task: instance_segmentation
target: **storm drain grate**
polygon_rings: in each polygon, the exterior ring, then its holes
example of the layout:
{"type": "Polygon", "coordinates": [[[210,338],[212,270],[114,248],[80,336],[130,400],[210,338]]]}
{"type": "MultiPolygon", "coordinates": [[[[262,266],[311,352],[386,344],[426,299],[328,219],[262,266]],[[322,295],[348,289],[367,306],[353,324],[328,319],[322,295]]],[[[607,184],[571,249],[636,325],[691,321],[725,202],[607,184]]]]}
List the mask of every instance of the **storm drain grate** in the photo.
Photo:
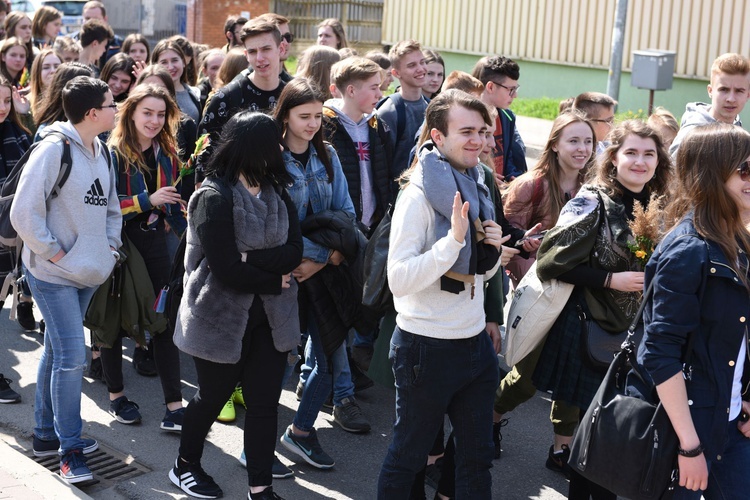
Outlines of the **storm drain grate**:
{"type": "MultiPolygon", "coordinates": [[[[151,472],[149,468],[139,463],[132,457],[100,443],[99,448],[94,452],[86,455],[86,464],[94,475],[94,480],[74,485],[85,489],[87,493],[108,489],[117,483],[151,472]]],[[[32,450],[27,454],[35,461],[55,474],[59,474],[60,456],[42,457],[35,457],[32,450]]]]}

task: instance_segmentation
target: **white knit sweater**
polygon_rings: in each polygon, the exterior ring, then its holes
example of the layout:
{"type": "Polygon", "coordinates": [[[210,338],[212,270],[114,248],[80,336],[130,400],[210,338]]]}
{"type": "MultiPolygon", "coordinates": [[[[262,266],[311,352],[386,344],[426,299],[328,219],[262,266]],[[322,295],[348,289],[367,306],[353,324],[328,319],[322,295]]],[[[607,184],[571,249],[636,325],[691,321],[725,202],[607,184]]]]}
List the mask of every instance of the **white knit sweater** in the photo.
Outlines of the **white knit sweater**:
{"type": "Polygon", "coordinates": [[[460,339],[475,336],[485,329],[484,296],[483,281],[489,280],[497,271],[500,262],[485,275],[477,275],[474,295],[471,299],[471,287],[467,284],[466,289],[457,295],[440,289],[440,279],[454,264],[464,243],[458,243],[449,232],[436,241],[435,234],[435,213],[421,189],[410,183],[399,198],[392,217],[387,268],[389,285],[394,297],[394,302],[397,313],[397,324],[401,329],[415,334],[442,339],[460,339]]]}

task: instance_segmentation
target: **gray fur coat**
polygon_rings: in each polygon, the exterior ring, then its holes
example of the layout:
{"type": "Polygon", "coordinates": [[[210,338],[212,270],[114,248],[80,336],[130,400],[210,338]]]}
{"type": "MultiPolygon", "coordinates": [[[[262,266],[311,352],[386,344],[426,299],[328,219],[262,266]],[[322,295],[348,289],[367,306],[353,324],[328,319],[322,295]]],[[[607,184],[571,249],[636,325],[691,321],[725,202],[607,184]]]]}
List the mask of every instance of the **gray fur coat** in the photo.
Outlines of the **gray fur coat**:
{"type": "MultiPolygon", "coordinates": [[[[211,272],[191,218],[188,216],[187,243],[185,259],[184,291],[175,327],[174,341],[178,348],[190,355],[213,362],[231,364],[239,361],[250,308],[256,295],[236,291],[221,283],[211,272]]],[[[286,243],[289,229],[289,215],[285,203],[273,187],[264,185],[259,198],[252,195],[240,184],[231,187],[233,206],[233,220],[237,250],[241,252],[278,247],[286,243]]],[[[291,351],[298,343],[300,332],[296,281],[292,279],[290,288],[282,289],[281,295],[261,295],[276,350],[283,352],[291,351]]],[[[205,185],[195,192],[188,205],[188,214],[192,212],[200,196],[208,189],[221,190],[211,184],[205,185]]]]}

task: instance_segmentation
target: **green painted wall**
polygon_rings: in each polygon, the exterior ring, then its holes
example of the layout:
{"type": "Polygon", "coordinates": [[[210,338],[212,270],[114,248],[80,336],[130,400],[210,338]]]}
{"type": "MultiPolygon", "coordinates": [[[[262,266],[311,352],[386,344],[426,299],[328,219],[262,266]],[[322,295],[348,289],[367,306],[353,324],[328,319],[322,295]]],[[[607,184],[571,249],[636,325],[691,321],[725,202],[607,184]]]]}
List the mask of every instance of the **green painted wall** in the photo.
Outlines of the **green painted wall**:
{"type": "MultiPolygon", "coordinates": [[[[519,83],[521,87],[519,93],[520,97],[542,97],[563,98],[573,96],[585,91],[593,91],[606,92],[608,72],[606,70],[518,60],[521,73],[519,83]]],[[[672,112],[679,120],[685,108],[686,103],[695,101],[710,102],[706,89],[707,81],[675,78],[671,90],[655,92],[654,106],[663,106],[672,112]]],[[[648,107],[649,91],[630,86],[630,72],[623,72],[621,79],[618,111],[623,112],[628,110],[637,111],[648,107]]],[[[471,71],[479,56],[442,51],[441,54],[445,61],[447,73],[454,70],[471,71]]],[[[741,115],[743,124],[750,124],[750,105],[747,105],[741,115]]]]}

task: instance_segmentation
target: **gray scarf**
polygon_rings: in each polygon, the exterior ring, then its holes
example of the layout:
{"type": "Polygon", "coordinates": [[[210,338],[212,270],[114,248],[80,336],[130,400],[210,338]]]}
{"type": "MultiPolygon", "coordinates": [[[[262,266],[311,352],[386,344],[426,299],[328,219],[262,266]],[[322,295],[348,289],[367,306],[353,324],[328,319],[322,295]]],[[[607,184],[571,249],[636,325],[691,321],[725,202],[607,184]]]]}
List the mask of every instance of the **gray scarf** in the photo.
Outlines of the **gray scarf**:
{"type": "MultiPolygon", "coordinates": [[[[185,285],[174,336],[175,344],[183,351],[193,356],[215,362],[232,364],[239,361],[244,334],[255,295],[237,292],[218,281],[212,274],[190,218],[188,218],[187,243],[185,259],[185,285]]],[[[263,185],[260,198],[252,195],[238,182],[231,188],[233,203],[233,218],[237,250],[241,252],[278,247],[286,243],[289,229],[289,215],[285,204],[276,190],[271,185],[263,185]]],[[[280,295],[260,295],[272,333],[275,349],[281,352],[291,351],[298,343],[300,332],[296,281],[292,279],[290,288],[283,289],[280,295]]],[[[188,213],[192,212],[200,195],[213,187],[205,186],[198,190],[190,199],[188,213]]]]}
{"type": "Polygon", "coordinates": [[[461,249],[458,258],[446,276],[456,280],[473,284],[476,272],[476,243],[484,238],[482,220],[494,219],[494,208],[490,200],[488,187],[478,183],[477,168],[469,168],[464,174],[452,167],[446,158],[442,156],[431,141],[427,141],[420,148],[418,154],[418,163],[409,181],[421,188],[435,212],[435,240],[442,239],[451,229],[451,221],[453,201],[456,191],[460,191],[463,202],[469,201],[469,227],[465,236],[466,245],[461,249]]]}

